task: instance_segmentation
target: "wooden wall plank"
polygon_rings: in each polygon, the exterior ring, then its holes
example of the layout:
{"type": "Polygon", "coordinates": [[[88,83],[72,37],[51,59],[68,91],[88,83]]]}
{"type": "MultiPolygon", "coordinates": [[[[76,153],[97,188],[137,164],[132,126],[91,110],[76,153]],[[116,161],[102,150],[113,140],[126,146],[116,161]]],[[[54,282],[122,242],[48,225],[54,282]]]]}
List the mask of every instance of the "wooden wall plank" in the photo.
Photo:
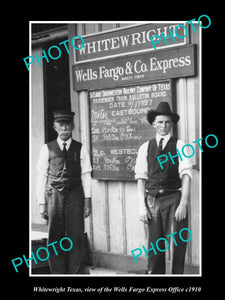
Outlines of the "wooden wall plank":
{"type": "Polygon", "coordinates": [[[200,261],[200,251],[201,249],[200,245],[201,241],[200,236],[200,220],[201,222],[200,213],[200,184],[199,171],[193,169],[192,173],[193,179],[192,178],[191,197],[190,207],[191,209],[191,223],[192,239],[190,242],[191,246],[191,263],[195,265],[198,265],[200,261]]]}
{"type": "MultiPolygon", "coordinates": [[[[31,124],[32,128],[31,133],[31,172],[30,176],[31,182],[31,201],[30,205],[31,205],[32,212],[31,223],[46,224],[46,220],[40,217],[39,209],[36,197],[36,188],[37,174],[36,165],[38,160],[41,147],[45,142],[45,138],[44,133],[45,133],[44,124],[45,124],[44,119],[44,95],[43,72],[43,65],[39,66],[38,64],[33,64],[31,68],[31,87],[32,85],[31,94],[31,124]]],[[[42,53],[42,48],[35,48],[32,52],[32,56],[35,53],[40,57],[42,53]]]]}
{"type": "Polygon", "coordinates": [[[110,251],[116,253],[122,253],[123,251],[123,225],[122,204],[122,191],[120,182],[114,181],[109,181],[108,184],[108,191],[109,217],[109,221],[110,243],[110,251]]]}
{"type": "Polygon", "coordinates": [[[125,199],[126,213],[125,211],[126,217],[126,223],[127,245],[127,254],[131,256],[131,250],[142,246],[145,245],[145,239],[144,224],[139,219],[138,208],[137,187],[137,183],[135,182],[126,182],[125,185],[125,199]]]}
{"type": "Polygon", "coordinates": [[[108,246],[109,235],[107,229],[107,224],[108,220],[107,215],[107,210],[108,210],[106,202],[107,194],[107,189],[104,181],[94,180],[92,180],[92,207],[93,229],[93,247],[97,250],[108,251],[108,246]]]}

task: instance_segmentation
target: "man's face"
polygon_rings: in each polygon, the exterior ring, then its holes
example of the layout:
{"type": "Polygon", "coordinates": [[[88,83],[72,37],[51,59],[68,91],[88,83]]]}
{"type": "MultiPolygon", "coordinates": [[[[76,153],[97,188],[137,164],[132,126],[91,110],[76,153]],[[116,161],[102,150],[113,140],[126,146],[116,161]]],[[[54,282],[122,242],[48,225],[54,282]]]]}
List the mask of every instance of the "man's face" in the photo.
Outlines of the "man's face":
{"type": "Polygon", "coordinates": [[[172,126],[172,121],[170,117],[165,115],[157,115],[152,125],[156,130],[157,133],[163,136],[168,134],[171,130],[172,126]]]}
{"type": "Polygon", "coordinates": [[[54,126],[53,127],[58,134],[58,135],[63,141],[67,141],[72,135],[72,132],[74,128],[75,127],[73,123],[67,123],[63,121],[58,121],[60,122],[54,122],[54,126]]]}

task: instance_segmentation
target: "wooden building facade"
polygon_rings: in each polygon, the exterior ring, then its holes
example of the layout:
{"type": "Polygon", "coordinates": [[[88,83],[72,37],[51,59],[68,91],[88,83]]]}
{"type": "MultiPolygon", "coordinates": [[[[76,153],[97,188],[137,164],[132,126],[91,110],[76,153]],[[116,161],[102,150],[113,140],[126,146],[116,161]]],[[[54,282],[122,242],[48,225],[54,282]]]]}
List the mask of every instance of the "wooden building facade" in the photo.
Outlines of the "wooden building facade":
{"type": "MultiPolygon", "coordinates": [[[[51,111],[56,108],[70,108],[76,112],[73,137],[85,145],[91,155],[94,168],[92,183],[92,215],[85,220],[85,229],[87,233],[92,255],[92,263],[98,266],[112,267],[122,271],[133,272],[140,272],[145,269],[145,256],[138,258],[139,263],[135,263],[131,255],[131,250],[142,247],[145,243],[145,230],[143,223],[139,221],[137,191],[137,182],[123,169],[122,175],[117,177],[113,175],[112,169],[105,167],[106,172],[100,173],[97,165],[99,161],[93,150],[96,140],[92,139],[96,132],[91,113],[96,108],[93,103],[100,103],[99,97],[96,91],[111,91],[111,97],[120,91],[123,101],[133,97],[125,97],[125,88],[129,89],[128,95],[132,94],[132,88],[136,88],[133,99],[137,99],[137,87],[146,87],[150,90],[155,85],[169,82],[173,96],[168,98],[173,108],[180,116],[180,121],[174,131],[178,138],[189,144],[201,137],[201,100],[200,96],[201,82],[201,58],[200,27],[195,23],[196,33],[187,25],[189,32],[185,39],[167,39],[169,45],[160,44],[158,49],[148,49],[146,39],[153,34],[159,34],[166,31],[166,27],[173,25],[174,30],[174,23],[163,24],[141,23],[81,23],[55,24],[55,28],[33,31],[31,49],[32,56],[36,53],[40,58],[43,54],[43,49],[49,49],[50,45],[59,45],[61,41],[69,40],[68,45],[69,53],[65,52],[56,60],[52,60],[48,63],[43,59],[41,65],[34,63],[31,68],[31,179],[31,197],[30,202],[31,222],[35,224],[46,224],[39,215],[35,192],[35,186],[37,174],[36,165],[41,145],[55,137],[51,127],[51,111]],[[159,61],[172,59],[177,55],[183,57],[191,56],[192,73],[185,69],[185,60],[178,66],[179,59],[170,69],[150,74],[149,70],[141,70],[141,64],[152,58],[159,61]],[[122,79],[123,72],[127,66],[133,66],[136,62],[137,77],[122,79]],[[74,36],[82,37],[87,45],[82,51],[75,49],[71,42],[74,36]],[[106,74],[106,70],[113,67],[121,68],[120,78],[116,80],[106,74]],[[119,49],[119,45],[128,35],[132,38],[129,49],[119,49]],[[102,67],[102,73],[95,73],[96,80],[89,74],[102,67]],[[97,42],[103,40],[111,39],[111,50],[108,43],[97,42]],[[79,79],[79,70],[88,74],[79,79]],[[84,51],[86,56],[82,58],[84,51]]],[[[195,155],[189,159],[193,162],[193,174],[189,210],[189,227],[193,234],[192,239],[188,244],[186,259],[187,264],[199,267],[201,262],[201,181],[200,177],[201,159],[198,149],[195,155]]],[[[161,92],[161,97],[152,100],[156,104],[165,98],[161,92]]],[[[127,124],[122,123],[121,128],[130,125],[128,117],[127,124]]],[[[147,108],[147,102],[142,102],[143,108],[147,108]]],[[[152,59],[152,68],[156,69],[156,65],[152,59]]],[[[115,97],[108,102],[116,103],[115,97]]],[[[135,159],[135,151],[130,157],[135,159]]],[[[168,263],[170,254],[168,250],[167,257],[168,263]]],[[[107,123],[98,123],[104,127],[107,123]]],[[[145,139],[149,139],[145,130],[145,139]]],[[[135,69],[130,70],[129,76],[135,69]]],[[[143,96],[145,101],[150,99],[143,96]]],[[[143,142],[140,137],[139,145],[143,142]]],[[[31,26],[38,26],[34,22],[31,26]]],[[[118,120],[114,118],[111,122],[118,120]]]]}

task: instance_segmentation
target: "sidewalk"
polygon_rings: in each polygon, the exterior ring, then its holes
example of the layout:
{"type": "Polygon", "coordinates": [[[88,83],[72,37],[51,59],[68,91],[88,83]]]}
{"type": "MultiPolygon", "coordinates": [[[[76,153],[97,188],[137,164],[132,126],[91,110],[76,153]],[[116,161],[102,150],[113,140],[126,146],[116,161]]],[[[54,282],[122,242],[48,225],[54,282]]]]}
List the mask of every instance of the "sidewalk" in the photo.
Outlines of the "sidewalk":
{"type": "Polygon", "coordinates": [[[116,270],[105,268],[99,267],[89,266],[89,269],[90,275],[99,276],[116,275],[120,276],[119,275],[136,275],[138,274],[124,272],[122,271],[116,270]]]}
{"type": "MultiPolygon", "coordinates": [[[[138,262],[140,266],[141,265],[140,269],[128,268],[126,267],[130,265],[132,258],[127,256],[125,261],[125,257],[120,255],[109,253],[101,253],[97,251],[92,250],[91,259],[89,262],[89,269],[90,275],[97,276],[110,276],[130,275],[132,276],[145,275],[145,263],[138,262]],[[125,270],[126,271],[117,270],[119,269],[125,270]]],[[[35,254],[39,247],[45,247],[47,238],[47,226],[38,224],[32,224],[32,229],[30,238],[32,242],[32,250],[35,254]]],[[[32,259],[32,274],[50,274],[49,266],[47,261],[39,261],[37,266],[32,259]]],[[[191,265],[185,265],[184,274],[199,274],[199,267],[191,265]]],[[[169,274],[169,268],[170,270],[169,261],[166,264],[166,274],[169,274]]]]}
{"type": "MultiPolygon", "coordinates": [[[[144,273],[136,273],[126,272],[118,270],[107,268],[91,266],[87,267],[89,268],[90,276],[121,276],[119,275],[126,276],[126,275],[129,276],[129,275],[138,277],[140,275],[145,276],[150,276],[152,275],[147,275],[143,272],[144,273]]],[[[32,269],[32,275],[39,274],[50,274],[50,271],[48,266],[46,267],[32,269]]],[[[198,267],[192,266],[185,266],[185,270],[184,275],[187,274],[198,274],[198,267]]],[[[168,274],[169,276],[169,273],[165,273],[168,274]]]]}
{"type": "MultiPolygon", "coordinates": [[[[87,268],[89,268],[90,276],[113,276],[118,275],[116,276],[125,275],[136,275],[138,274],[131,273],[127,273],[122,271],[110,269],[98,267],[90,266],[87,268]]],[[[49,275],[51,274],[49,268],[50,267],[40,267],[42,268],[38,268],[32,269],[32,275],[39,274],[39,275],[43,274],[44,275],[49,274],[49,275]]]]}
{"type": "MultiPolygon", "coordinates": [[[[143,272],[132,273],[130,272],[125,272],[117,270],[105,268],[99,267],[89,266],[90,275],[104,276],[111,275],[132,275],[132,276],[135,275],[137,276],[142,275],[150,276],[152,275],[147,275],[143,272]]],[[[187,274],[193,274],[191,275],[199,274],[199,267],[195,266],[185,265],[184,275],[187,274]]],[[[170,275],[168,271],[169,268],[167,268],[167,270],[166,275],[170,275]]]]}

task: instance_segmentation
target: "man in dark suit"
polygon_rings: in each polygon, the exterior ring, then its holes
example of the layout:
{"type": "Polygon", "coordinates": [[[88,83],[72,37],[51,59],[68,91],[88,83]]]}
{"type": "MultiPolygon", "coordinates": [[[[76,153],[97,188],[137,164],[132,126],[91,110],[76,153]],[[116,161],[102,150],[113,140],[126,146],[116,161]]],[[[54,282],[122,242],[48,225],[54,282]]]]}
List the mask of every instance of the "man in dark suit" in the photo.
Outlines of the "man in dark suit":
{"type": "MultiPolygon", "coordinates": [[[[61,110],[54,112],[54,128],[58,135],[57,139],[42,146],[37,167],[38,171],[37,188],[37,197],[39,204],[41,216],[48,219],[48,244],[54,243],[54,247],[49,247],[49,265],[52,274],[71,274],[86,273],[84,226],[84,217],[88,217],[91,212],[91,172],[92,170],[89,156],[87,152],[80,142],[72,139],[72,132],[74,128],[74,124],[73,120],[74,112],[61,110]],[[63,237],[67,237],[72,241],[73,247],[67,252],[63,251],[58,245],[57,251],[57,255],[54,249],[63,237]]],[[[66,238],[63,245],[64,250],[71,248],[66,245],[66,238]]]]}

